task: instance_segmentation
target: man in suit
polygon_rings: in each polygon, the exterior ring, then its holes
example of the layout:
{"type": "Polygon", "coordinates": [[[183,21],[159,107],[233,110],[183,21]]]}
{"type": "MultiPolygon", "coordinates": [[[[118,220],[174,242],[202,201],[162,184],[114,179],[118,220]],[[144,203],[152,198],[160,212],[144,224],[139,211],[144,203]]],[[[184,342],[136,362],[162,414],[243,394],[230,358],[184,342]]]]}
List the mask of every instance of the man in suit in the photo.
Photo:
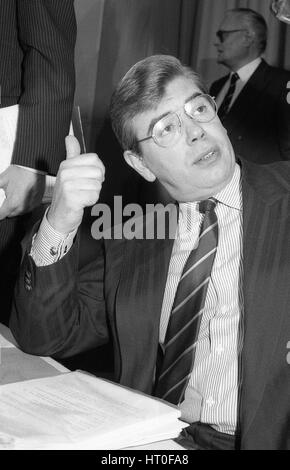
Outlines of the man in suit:
{"type": "Polygon", "coordinates": [[[217,62],[224,65],[231,71],[227,76],[223,77],[212,84],[210,92],[215,98],[219,109],[219,116],[226,129],[237,153],[243,155],[250,161],[261,164],[290,159],[290,107],[287,97],[290,87],[290,72],[268,65],[262,56],[267,44],[267,26],[263,17],[253,10],[241,8],[228,10],[217,34],[218,39],[215,45],[218,53],[217,62]]]}
{"type": "Polygon", "coordinates": [[[115,360],[115,380],[122,384],[165,399],[179,406],[184,420],[190,423],[180,440],[188,447],[202,449],[290,449],[289,396],[290,282],[290,162],[282,162],[261,166],[242,160],[236,162],[233,148],[217,115],[215,104],[196,74],[172,56],[151,56],[134,65],[121,81],[112,97],[111,114],[113,128],[123,147],[125,161],[148,181],[158,179],[178,204],[178,222],[175,204],[171,205],[171,216],[177,223],[175,229],[158,236],[158,228],[164,228],[164,212],[156,211],[156,218],[145,217],[146,231],[140,219],[134,237],[124,230],[123,236],[107,237],[100,243],[98,256],[78,272],[78,238],[74,240],[85,206],[94,204],[98,199],[104,177],[104,166],[95,154],[79,155],[79,147],[73,137],[67,138],[67,160],[61,163],[50,210],[23,243],[24,253],[10,326],[19,345],[29,353],[63,358],[112,340],[115,360]]]}
{"type": "MultiPolygon", "coordinates": [[[[0,175],[0,189],[5,191],[6,198],[0,208],[0,294],[1,300],[0,321],[7,324],[11,306],[11,298],[21,251],[20,242],[24,235],[30,212],[40,204],[43,196],[46,174],[55,175],[61,161],[65,156],[64,138],[68,134],[73,102],[75,85],[74,66],[74,49],[76,37],[76,27],[73,0],[41,0],[37,1],[25,0],[0,0],[0,76],[1,92],[0,113],[4,113],[3,122],[6,123],[6,108],[13,112],[19,106],[17,129],[11,164],[0,175]]],[[[1,128],[1,145],[3,141],[3,129],[1,128]]],[[[4,151],[1,147],[1,159],[4,151]]]]}

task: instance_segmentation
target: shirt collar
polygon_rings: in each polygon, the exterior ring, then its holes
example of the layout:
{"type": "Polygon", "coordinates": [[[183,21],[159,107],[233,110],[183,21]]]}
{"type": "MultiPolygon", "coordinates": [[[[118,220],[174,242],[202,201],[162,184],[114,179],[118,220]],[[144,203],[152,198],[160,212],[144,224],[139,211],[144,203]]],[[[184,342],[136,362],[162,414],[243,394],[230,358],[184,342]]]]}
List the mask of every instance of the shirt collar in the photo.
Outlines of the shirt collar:
{"type": "Polygon", "coordinates": [[[232,208],[237,210],[241,210],[242,206],[242,197],[240,184],[241,172],[240,166],[236,162],[235,166],[234,173],[231,180],[223,190],[218,193],[214,196],[219,202],[232,208]]]}
{"type": "Polygon", "coordinates": [[[235,72],[238,74],[241,81],[244,82],[248,81],[249,79],[258,67],[262,61],[261,57],[259,57],[255,59],[242,67],[235,72]]]}

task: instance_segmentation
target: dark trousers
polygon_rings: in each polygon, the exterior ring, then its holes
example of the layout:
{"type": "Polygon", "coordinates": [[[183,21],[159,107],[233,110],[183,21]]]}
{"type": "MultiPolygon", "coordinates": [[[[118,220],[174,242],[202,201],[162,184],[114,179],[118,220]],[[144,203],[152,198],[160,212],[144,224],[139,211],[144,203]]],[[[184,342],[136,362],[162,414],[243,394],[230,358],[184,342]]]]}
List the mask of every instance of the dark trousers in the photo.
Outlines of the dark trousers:
{"type": "Polygon", "coordinates": [[[184,429],[179,437],[175,439],[178,444],[189,450],[238,450],[238,441],[235,436],[219,432],[214,429],[209,425],[198,422],[196,422],[184,429]]]}

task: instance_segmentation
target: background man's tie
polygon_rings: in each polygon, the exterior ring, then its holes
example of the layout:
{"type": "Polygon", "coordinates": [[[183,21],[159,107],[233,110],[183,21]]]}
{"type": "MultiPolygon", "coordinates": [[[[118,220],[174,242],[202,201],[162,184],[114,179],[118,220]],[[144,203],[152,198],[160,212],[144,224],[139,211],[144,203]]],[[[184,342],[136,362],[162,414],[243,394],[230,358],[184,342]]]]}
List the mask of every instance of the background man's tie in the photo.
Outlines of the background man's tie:
{"type": "Polygon", "coordinates": [[[217,201],[212,198],[199,203],[199,209],[204,215],[200,230],[198,247],[192,250],[185,265],[178,285],[164,342],[164,356],[156,375],[156,382],[155,395],[175,404],[179,404],[182,400],[192,369],[198,332],[211,272],[217,248],[218,238],[218,228],[217,217],[214,211],[217,201]]]}
{"type": "Polygon", "coordinates": [[[218,115],[221,120],[227,113],[229,109],[230,104],[236,88],[236,83],[239,78],[239,76],[237,73],[233,73],[230,80],[230,85],[228,90],[218,110],[218,115]]]}

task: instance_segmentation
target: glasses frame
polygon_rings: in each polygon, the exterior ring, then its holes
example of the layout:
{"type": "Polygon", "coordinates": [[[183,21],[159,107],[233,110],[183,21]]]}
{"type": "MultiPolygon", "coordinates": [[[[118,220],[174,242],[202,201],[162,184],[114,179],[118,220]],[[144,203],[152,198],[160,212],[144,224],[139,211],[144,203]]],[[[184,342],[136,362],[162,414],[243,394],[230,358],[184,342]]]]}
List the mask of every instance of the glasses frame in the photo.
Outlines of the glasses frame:
{"type": "Polygon", "coordinates": [[[220,42],[223,43],[225,39],[223,36],[225,34],[229,34],[237,32],[245,31],[249,31],[247,29],[243,28],[239,29],[227,30],[218,30],[216,33],[216,35],[220,42]]]}
{"type": "MultiPolygon", "coordinates": [[[[186,112],[185,113],[188,117],[196,122],[201,123],[207,123],[212,121],[217,115],[217,106],[214,98],[210,95],[205,93],[202,93],[193,98],[193,99],[201,97],[205,97],[210,98],[210,100],[213,104],[215,113],[213,117],[209,120],[204,121],[200,121],[191,116],[186,110],[186,105],[187,103],[184,104],[182,109],[186,112]]],[[[156,145],[163,148],[167,148],[170,146],[164,146],[159,143],[154,133],[154,128],[162,118],[154,124],[151,135],[136,141],[139,143],[147,141],[151,139],[153,139],[156,145]]],[[[177,112],[170,112],[169,115],[172,114],[176,115],[178,119],[179,125],[179,136],[181,136],[181,130],[183,126],[182,120],[177,112]]]]}

